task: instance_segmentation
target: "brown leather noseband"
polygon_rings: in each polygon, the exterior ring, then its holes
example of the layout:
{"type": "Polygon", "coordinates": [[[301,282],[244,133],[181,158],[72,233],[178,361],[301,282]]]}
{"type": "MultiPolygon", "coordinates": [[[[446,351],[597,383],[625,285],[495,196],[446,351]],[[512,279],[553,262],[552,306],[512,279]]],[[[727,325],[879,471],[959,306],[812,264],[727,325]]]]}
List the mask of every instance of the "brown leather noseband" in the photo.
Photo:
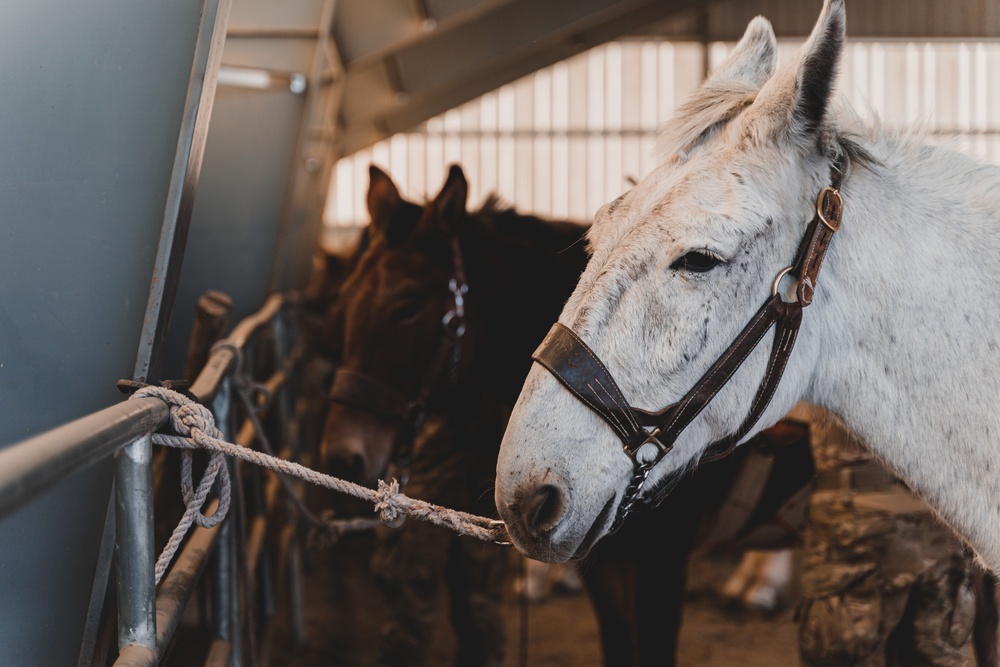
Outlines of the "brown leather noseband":
{"type": "MultiPolygon", "coordinates": [[[[811,303],[820,268],[833,236],[840,226],[843,204],[840,188],[845,163],[838,161],[831,170],[831,183],[818,194],[815,214],[800,245],[794,264],[780,271],[773,282],[770,297],[730,345],[683,398],[659,411],[649,412],[630,405],[604,364],[577,334],[562,324],[556,322],[532,358],[547,369],[575,396],[599,415],[615,432],[624,444],[624,450],[633,462],[633,476],[619,506],[611,531],[616,531],[635,503],[652,468],[672,449],[677,438],[728,382],[773,326],[775,333],[767,368],[747,415],[735,432],[711,445],[709,451],[717,455],[728,453],[754,426],[767,407],[780,381],[797,336],[804,308],[811,303]],[[779,292],[779,284],[786,273],[796,277],[795,301],[784,301],[779,292]],[[653,456],[640,455],[640,450],[653,448],[653,456]]],[[[643,502],[655,506],[662,496],[643,502]]]]}
{"type": "Polygon", "coordinates": [[[329,396],[329,400],[372,414],[380,418],[400,422],[404,429],[392,462],[398,471],[400,485],[405,484],[416,435],[425,419],[431,394],[447,369],[449,384],[457,382],[459,365],[461,358],[461,342],[466,330],[465,296],[468,291],[461,248],[457,238],[451,237],[452,273],[448,286],[448,306],[441,320],[442,332],[440,341],[414,397],[408,399],[387,383],[360,371],[344,368],[337,368],[329,396]]]}

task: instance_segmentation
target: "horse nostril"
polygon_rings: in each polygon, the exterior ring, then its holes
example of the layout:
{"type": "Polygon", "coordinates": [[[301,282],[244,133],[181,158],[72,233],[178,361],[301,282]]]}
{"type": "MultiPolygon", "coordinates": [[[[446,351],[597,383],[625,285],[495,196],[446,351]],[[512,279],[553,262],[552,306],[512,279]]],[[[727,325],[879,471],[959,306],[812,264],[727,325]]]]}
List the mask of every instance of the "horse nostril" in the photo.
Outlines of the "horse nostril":
{"type": "Polygon", "coordinates": [[[533,495],[526,499],[522,507],[522,515],[526,527],[533,533],[540,533],[549,531],[557,525],[563,516],[565,509],[564,499],[558,487],[550,484],[544,484],[537,488],[533,495]]]}

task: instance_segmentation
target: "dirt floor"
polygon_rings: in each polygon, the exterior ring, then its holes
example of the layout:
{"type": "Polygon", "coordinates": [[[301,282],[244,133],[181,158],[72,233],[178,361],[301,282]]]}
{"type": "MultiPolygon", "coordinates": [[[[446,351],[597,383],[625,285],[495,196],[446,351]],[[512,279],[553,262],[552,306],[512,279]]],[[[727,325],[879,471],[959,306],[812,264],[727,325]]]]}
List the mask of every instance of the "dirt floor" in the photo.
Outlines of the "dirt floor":
{"type": "MultiPolygon", "coordinates": [[[[286,625],[278,624],[274,638],[272,664],[290,667],[367,667],[377,665],[375,649],[380,613],[378,595],[367,572],[365,559],[372,542],[364,536],[346,539],[334,548],[312,554],[306,585],[305,645],[296,648],[286,625]]],[[[680,642],[679,659],[680,667],[761,667],[797,665],[795,630],[790,607],[771,615],[728,609],[715,594],[738,560],[731,556],[704,556],[694,559],[690,567],[688,596],[680,642]]],[[[510,667],[599,667],[603,662],[592,609],[585,593],[557,593],[542,603],[525,605],[515,593],[512,580],[506,599],[508,648],[506,664],[510,667]]],[[[452,644],[446,628],[442,626],[440,636],[430,641],[436,649],[438,665],[448,665],[452,644]]],[[[518,563],[516,552],[511,552],[512,563],[518,563]]]]}

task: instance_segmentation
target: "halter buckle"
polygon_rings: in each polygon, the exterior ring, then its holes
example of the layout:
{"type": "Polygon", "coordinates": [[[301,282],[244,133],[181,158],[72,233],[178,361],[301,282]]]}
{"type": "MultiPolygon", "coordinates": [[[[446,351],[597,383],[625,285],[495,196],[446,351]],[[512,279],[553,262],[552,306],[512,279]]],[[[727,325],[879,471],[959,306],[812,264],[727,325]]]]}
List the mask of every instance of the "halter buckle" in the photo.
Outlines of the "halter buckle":
{"type": "Polygon", "coordinates": [[[658,439],[663,430],[659,426],[652,431],[647,433],[646,437],[642,442],[632,448],[626,443],[624,447],[625,452],[639,465],[647,465],[651,467],[673,448],[673,445],[666,445],[658,439]],[[640,451],[649,444],[656,448],[657,454],[651,463],[639,464],[638,457],[640,451]]]}
{"type": "Polygon", "coordinates": [[[823,210],[823,204],[827,194],[837,197],[839,207],[843,207],[843,197],[839,190],[831,186],[826,186],[820,192],[817,198],[816,207],[816,213],[821,221],[831,232],[835,232],[839,231],[841,225],[840,220],[832,221],[825,216],[823,210]]]}

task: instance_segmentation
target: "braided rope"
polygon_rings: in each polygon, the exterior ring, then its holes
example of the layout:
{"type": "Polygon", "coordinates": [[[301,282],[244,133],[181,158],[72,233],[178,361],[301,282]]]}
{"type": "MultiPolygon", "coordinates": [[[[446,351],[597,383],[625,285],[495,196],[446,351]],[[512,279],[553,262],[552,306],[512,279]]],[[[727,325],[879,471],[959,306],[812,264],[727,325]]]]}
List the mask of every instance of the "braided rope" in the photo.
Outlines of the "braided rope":
{"type": "Polygon", "coordinates": [[[397,527],[405,514],[480,540],[504,543],[509,539],[503,522],[451,509],[408,497],[399,492],[399,484],[393,479],[389,484],[381,480],[375,490],[321,473],[301,465],[225,441],[215,424],[214,417],[208,409],[178,392],[161,387],[147,386],[135,392],[131,398],[156,397],[170,406],[170,424],[176,435],[154,433],[152,439],[154,444],[182,449],[185,455],[183,493],[187,509],[156,563],[156,584],[161,579],[185,535],[193,523],[206,527],[214,526],[223,520],[228,509],[231,484],[223,455],[232,456],[278,473],[291,475],[310,483],[373,503],[385,524],[397,527]],[[205,449],[211,453],[209,463],[197,489],[192,489],[190,456],[193,449],[205,449]],[[212,515],[206,516],[200,510],[216,477],[220,485],[219,507],[212,515]]]}

